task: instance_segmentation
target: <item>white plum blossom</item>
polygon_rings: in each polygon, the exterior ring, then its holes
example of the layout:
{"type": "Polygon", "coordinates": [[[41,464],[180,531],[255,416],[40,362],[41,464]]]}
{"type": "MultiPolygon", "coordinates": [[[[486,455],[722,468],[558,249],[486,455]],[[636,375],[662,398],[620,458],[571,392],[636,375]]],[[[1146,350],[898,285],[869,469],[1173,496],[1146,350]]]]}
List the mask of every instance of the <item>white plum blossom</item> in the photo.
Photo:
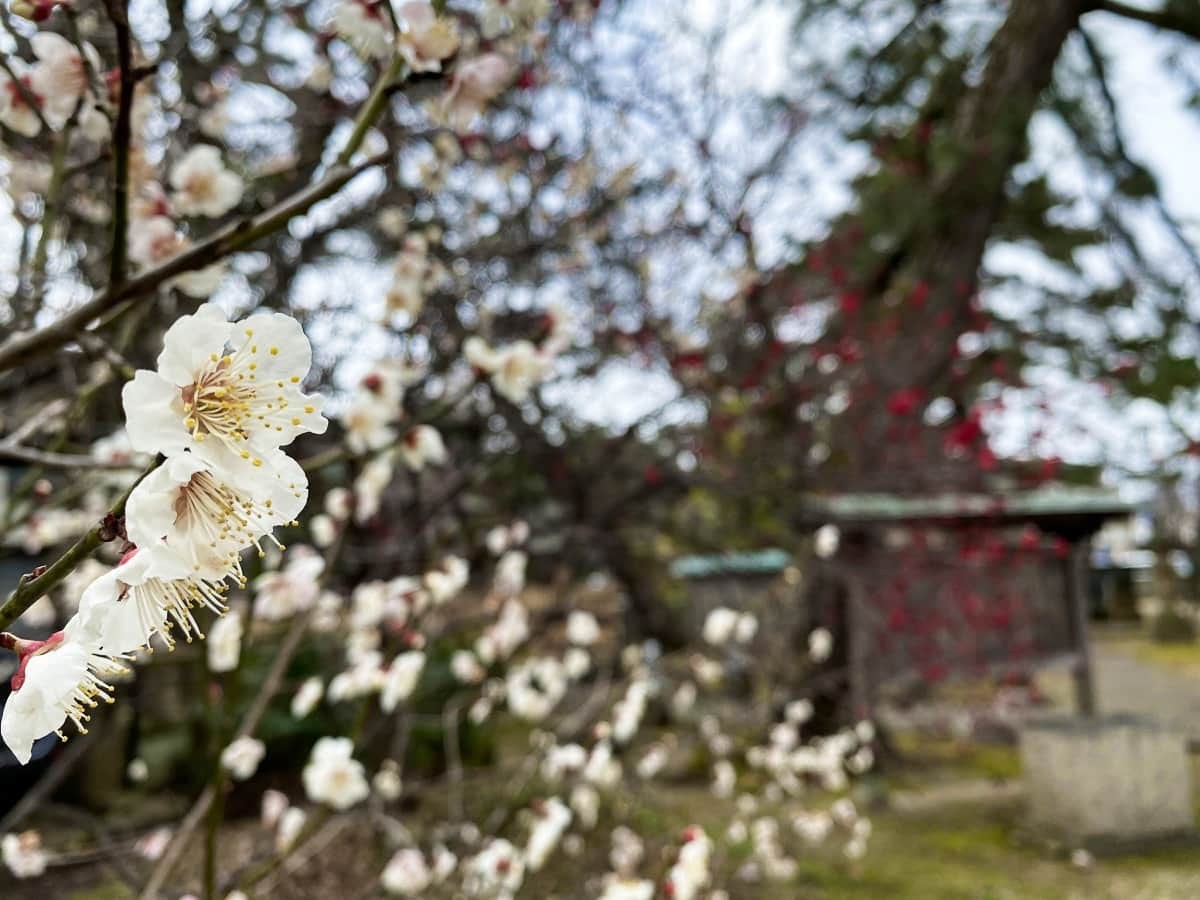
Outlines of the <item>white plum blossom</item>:
{"type": "Polygon", "coordinates": [[[197,145],[190,150],[171,168],[169,180],[173,189],[172,202],[176,211],[183,215],[194,215],[210,217],[219,217],[231,210],[241,201],[244,186],[242,178],[225,167],[218,148],[208,145],[197,145]]]}
{"type": "Polygon", "coordinates": [[[509,671],[506,680],[506,696],[509,709],[518,717],[535,722],[547,717],[566,693],[568,680],[562,664],[557,660],[550,657],[539,657],[524,661],[509,671]]]}
{"type": "Polygon", "coordinates": [[[466,587],[469,577],[469,567],[466,561],[456,556],[448,556],[443,558],[437,567],[426,572],[423,578],[423,583],[434,605],[440,605],[454,598],[466,587]]]}
{"type": "Polygon", "coordinates": [[[314,676],[305,680],[292,698],[290,710],[293,717],[299,719],[306,717],[316,706],[320,701],[324,693],[324,687],[319,677],[314,676]]]}
{"type": "Polygon", "coordinates": [[[419,425],[406,433],[399,447],[400,455],[410,470],[419,471],[427,465],[440,465],[446,462],[448,456],[446,448],[440,433],[434,427],[427,425],[419,425]]]}
{"type": "Polygon", "coordinates": [[[382,667],[382,656],[376,649],[356,654],[351,667],[335,675],[329,684],[327,694],[329,700],[336,703],[363,697],[381,691],[387,671],[382,667]]]}
{"type": "Polygon", "coordinates": [[[534,387],[549,374],[552,357],[542,353],[531,341],[522,340],[498,349],[491,348],[480,338],[474,336],[464,342],[463,353],[469,364],[477,370],[490,376],[492,386],[501,396],[513,403],[520,403],[526,399],[534,387]]]}
{"type": "Polygon", "coordinates": [[[569,807],[556,797],[542,802],[535,807],[536,818],[527,842],[524,855],[524,860],[529,871],[535,872],[541,869],[562,838],[572,819],[572,813],[569,807]]]}
{"type": "Polygon", "coordinates": [[[43,112],[49,124],[60,130],[76,109],[89,87],[88,64],[97,73],[103,69],[98,54],[90,44],[84,43],[83,47],[88,59],[85,65],[84,57],[74,44],[61,35],[48,31],[40,31],[29,40],[38,62],[30,71],[30,86],[41,101],[43,112]]]}
{"type": "Polygon", "coordinates": [[[401,896],[419,896],[433,884],[434,876],[422,853],[414,848],[403,848],[393,855],[387,864],[381,876],[381,884],[388,893],[401,896]]]}
{"type": "Polygon", "coordinates": [[[336,34],[364,58],[384,59],[391,51],[392,28],[383,11],[381,0],[339,0],[334,12],[333,23],[336,34]]]}
{"type": "Polygon", "coordinates": [[[392,312],[402,312],[407,316],[410,324],[416,321],[423,309],[426,301],[426,293],[434,273],[428,255],[427,241],[420,235],[413,234],[407,237],[393,267],[393,278],[385,297],[387,309],[392,312]]]}
{"type": "Polygon", "coordinates": [[[822,525],[816,532],[814,539],[814,552],[821,559],[830,559],[836,554],[840,541],[840,532],[837,526],[830,524],[822,525]]]}
{"type": "Polygon", "coordinates": [[[369,795],[370,790],[362,764],[352,758],[353,744],[349,738],[339,737],[323,737],[318,740],[312,750],[309,760],[302,773],[303,782],[308,797],[315,802],[322,803],[340,811],[348,809],[362,801],[369,795]]]}
{"type": "Polygon", "coordinates": [[[588,830],[593,829],[599,820],[600,797],[595,788],[588,784],[577,784],[572,790],[569,800],[581,828],[588,830]]]}
{"type": "Polygon", "coordinates": [[[243,630],[242,617],[236,613],[232,613],[218,619],[209,630],[207,648],[207,659],[209,670],[215,673],[229,672],[237,668],[239,662],[243,630]]]}
{"type": "Polygon", "coordinates": [[[425,654],[420,651],[409,651],[396,657],[388,669],[381,688],[380,707],[386,713],[391,713],[401,701],[406,700],[411,696],[417,685],[426,660],[425,654]]]}
{"type": "Polygon", "coordinates": [[[245,780],[253,776],[265,754],[265,746],[263,742],[250,736],[243,736],[236,739],[223,749],[220,758],[222,767],[236,780],[245,780]]]}
{"type": "Polygon", "coordinates": [[[205,607],[219,614],[225,611],[224,599],[226,586],[222,581],[200,576],[192,577],[178,557],[154,546],[130,551],[122,559],[119,565],[95,580],[80,596],[77,628],[88,633],[100,649],[113,656],[127,653],[148,645],[156,634],[170,647],[174,644],[173,629],[178,628],[186,640],[191,640],[193,634],[204,637],[192,612],[196,607],[205,607]]]}
{"type": "Polygon", "coordinates": [[[281,570],[260,575],[253,583],[256,592],[254,610],[254,616],[261,620],[275,621],[287,618],[298,612],[312,608],[321,593],[319,577],[325,568],[324,560],[313,552],[301,553],[301,548],[294,548],[286,565],[281,570]]]}
{"type": "Polygon", "coordinates": [[[394,474],[394,466],[390,454],[383,454],[372,459],[367,463],[353,485],[355,501],[355,521],[361,524],[370,520],[379,511],[383,493],[391,482],[394,474]]]}
{"type": "Polygon", "coordinates": [[[833,636],[826,628],[816,628],[810,634],[808,639],[809,657],[815,663],[820,664],[829,659],[833,649],[833,636]]]}
{"type": "MultiPolygon", "coordinates": [[[[25,95],[19,88],[17,83],[6,71],[0,70],[0,122],[15,132],[26,137],[35,137],[41,129],[41,120],[38,114],[38,109],[28,103],[25,95]]],[[[32,85],[32,74],[28,65],[18,59],[14,59],[10,64],[15,76],[26,88],[36,102],[41,103],[32,85]]]]}
{"type": "Polygon", "coordinates": [[[275,839],[275,848],[278,853],[285,853],[292,848],[303,830],[307,820],[307,815],[302,808],[293,806],[286,809],[279,818],[275,839]]]}
{"type": "Polygon", "coordinates": [[[34,741],[48,734],[55,733],[66,740],[61,730],[69,718],[81,733],[86,733],[90,712],[101,701],[112,702],[112,686],[103,680],[127,671],[116,658],[99,650],[79,614],[61,630],[43,642],[24,642],[16,648],[19,655],[18,669],[12,678],[12,691],[5,704],[0,722],[0,736],[22,766],[30,761],[34,741]]]}
{"type": "Polygon", "coordinates": [[[463,888],[468,897],[493,898],[511,897],[519,890],[524,880],[525,866],[521,853],[506,839],[493,839],[481,851],[463,863],[463,888]]]}
{"type": "Polygon", "coordinates": [[[260,822],[265,829],[274,829],[283,815],[288,809],[290,805],[287,795],[278,790],[268,789],[263,792],[260,807],[260,822]]]}
{"type": "Polygon", "coordinates": [[[399,765],[393,760],[389,759],[383,761],[380,768],[372,778],[372,786],[376,793],[386,801],[394,801],[400,797],[403,789],[403,785],[399,765]]]}
{"type": "Polygon", "coordinates": [[[568,616],[566,633],[568,641],[579,646],[590,646],[598,640],[600,635],[599,625],[594,615],[586,611],[576,610],[568,616]]]}
{"type": "Polygon", "coordinates": [[[472,684],[479,683],[486,675],[486,671],[480,663],[475,654],[468,650],[458,650],[451,656],[450,667],[451,672],[457,680],[465,684],[472,684]]]}
{"type": "Polygon", "coordinates": [[[22,879],[38,877],[44,873],[48,858],[42,846],[40,834],[35,830],[28,830],[18,834],[6,833],[0,841],[0,854],[5,865],[15,878],[22,879]]]}
{"type": "Polygon", "coordinates": [[[693,825],[685,833],[685,841],[680,849],[678,859],[668,872],[666,881],[670,886],[670,895],[677,900],[695,900],[710,880],[710,860],[712,844],[702,829],[693,825]]]}
{"type": "Polygon", "coordinates": [[[598,900],[653,900],[655,889],[654,883],[646,879],[629,878],[613,875],[606,880],[603,893],[599,896],[598,900]]]}
{"type": "MultiPolygon", "coordinates": [[[[150,267],[164,263],[191,247],[191,241],[179,231],[175,223],[163,214],[137,220],[130,231],[129,244],[129,258],[143,267],[150,267]]],[[[216,290],[224,274],[224,262],[218,262],[204,268],[183,273],[170,280],[170,284],[189,296],[197,298],[207,297],[216,290]]]]}
{"type": "Polygon", "coordinates": [[[704,623],[703,636],[706,642],[715,646],[720,646],[730,642],[747,643],[752,640],[757,632],[758,624],[757,620],[752,614],[743,613],[724,607],[719,607],[710,612],[704,623]]]}
{"type": "Polygon", "coordinates": [[[311,347],[296,319],[276,313],[256,314],[235,324],[228,322],[218,307],[205,303],[192,315],[183,316],[167,330],[155,372],[140,369],[122,391],[127,430],[134,450],[171,455],[186,450],[233,471],[244,460],[257,469],[265,466],[264,458],[302,433],[323,433],[328,425],[320,411],[322,397],[304,395],[299,386],[311,366],[311,347]]]}
{"type": "Polygon", "coordinates": [[[254,467],[240,460],[232,461],[233,470],[217,465],[192,452],[175,453],[134,488],[127,503],[126,526],[130,540],[142,548],[157,547],[159,556],[176,556],[183,563],[185,574],[219,579],[230,573],[241,574],[240,552],[253,545],[261,551],[263,538],[272,539],[273,528],[291,523],[307,503],[308,481],[298,463],[281,451],[265,452],[262,466],[254,467]]]}
{"type": "Polygon", "coordinates": [[[514,67],[506,57],[498,53],[486,53],[472,59],[457,64],[453,73],[450,86],[441,103],[441,114],[453,129],[460,132],[465,131],[491,100],[505,89],[514,76],[514,67]]]}
{"type": "Polygon", "coordinates": [[[413,72],[441,72],[441,62],[454,54],[459,47],[459,37],[456,22],[450,18],[437,16],[431,4],[422,0],[401,4],[398,14],[402,29],[399,39],[399,51],[413,72]]]}
{"type": "Polygon", "coordinates": [[[526,581],[527,554],[519,550],[508,550],[497,562],[493,576],[492,592],[495,596],[506,598],[512,598],[518,595],[524,588],[526,581]]]}

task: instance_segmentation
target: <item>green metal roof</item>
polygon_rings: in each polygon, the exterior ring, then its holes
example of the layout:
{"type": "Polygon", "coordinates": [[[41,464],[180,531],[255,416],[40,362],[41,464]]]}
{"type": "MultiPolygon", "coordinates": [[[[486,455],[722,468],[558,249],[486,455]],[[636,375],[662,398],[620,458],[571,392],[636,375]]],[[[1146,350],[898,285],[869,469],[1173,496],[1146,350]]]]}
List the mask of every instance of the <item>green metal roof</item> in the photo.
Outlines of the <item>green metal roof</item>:
{"type": "Polygon", "coordinates": [[[680,557],[672,561],[668,570],[673,578],[690,579],[736,574],[776,575],[792,562],[791,556],[782,549],[772,548],[750,552],[736,552],[712,555],[696,555],[680,557]]]}
{"type": "Polygon", "coordinates": [[[908,496],[878,493],[847,494],[808,498],[807,505],[811,511],[836,522],[974,518],[1028,518],[1072,516],[1111,518],[1129,515],[1137,508],[1135,504],[1122,500],[1116,492],[1102,488],[1072,488],[1056,486],[1026,491],[1013,491],[990,494],[963,494],[955,493],[908,496]]]}

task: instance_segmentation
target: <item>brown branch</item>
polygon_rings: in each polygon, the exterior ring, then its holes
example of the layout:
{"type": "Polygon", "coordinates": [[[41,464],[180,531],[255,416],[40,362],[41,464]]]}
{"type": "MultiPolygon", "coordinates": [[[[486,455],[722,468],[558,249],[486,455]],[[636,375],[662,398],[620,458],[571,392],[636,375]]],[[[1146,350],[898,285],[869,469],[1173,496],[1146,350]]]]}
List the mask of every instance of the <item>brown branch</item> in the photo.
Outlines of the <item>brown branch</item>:
{"type": "Polygon", "coordinates": [[[157,287],[180,274],[204,268],[237,251],[244,249],[306,211],[318,202],[331,196],[359,173],[385,162],[389,153],[383,152],[352,166],[337,166],[331,169],[322,180],[303,189],[263,213],[226,226],[210,237],[164,263],[120,284],[111,286],[97,297],[68,313],[55,322],[37,331],[16,335],[0,345],[0,372],[20,365],[71,341],[94,319],[128,301],[130,306],[145,301],[157,287]]]}
{"type": "MultiPolygon", "coordinates": [[[[263,680],[256,696],[244,715],[231,741],[254,734],[266,713],[272,700],[284,681],[288,668],[306,633],[313,614],[312,609],[297,614],[275,655],[270,669],[263,680]]],[[[174,834],[139,895],[139,900],[153,900],[159,896],[167,878],[185,850],[191,835],[203,820],[216,796],[211,784],[200,794],[174,834]]],[[[340,539],[330,547],[326,554],[326,566],[320,581],[325,582],[340,554],[343,543],[340,539]]]]}
{"type": "Polygon", "coordinates": [[[89,556],[104,542],[111,539],[111,520],[123,514],[125,504],[134,487],[160,463],[157,458],[116,502],[105,519],[95,525],[53,563],[36,574],[23,576],[15,589],[0,608],[0,630],[6,629],[14,622],[36,601],[68,576],[85,558],[89,556]]]}
{"type": "Polygon", "coordinates": [[[1106,12],[1124,18],[1144,23],[1160,29],[1174,32],[1200,41],[1200,16],[1190,16],[1170,8],[1159,10],[1148,10],[1130,6],[1116,0],[1098,0],[1093,10],[1106,12]]]}
{"type": "Polygon", "coordinates": [[[40,450],[6,442],[0,442],[0,459],[5,459],[31,463],[47,468],[90,469],[134,470],[141,468],[133,463],[101,459],[85,454],[71,454],[40,450]]]}
{"type": "Polygon", "coordinates": [[[132,52],[132,40],[128,19],[127,0],[106,0],[105,5],[115,30],[120,81],[118,107],[113,136],[114,183],[113,195],[112,237],[108,285],[110,290],[124,282],[127,265],[127,242],[129,199],[129,165],[131,138],[133,96],[135,87],[132,52]]]}

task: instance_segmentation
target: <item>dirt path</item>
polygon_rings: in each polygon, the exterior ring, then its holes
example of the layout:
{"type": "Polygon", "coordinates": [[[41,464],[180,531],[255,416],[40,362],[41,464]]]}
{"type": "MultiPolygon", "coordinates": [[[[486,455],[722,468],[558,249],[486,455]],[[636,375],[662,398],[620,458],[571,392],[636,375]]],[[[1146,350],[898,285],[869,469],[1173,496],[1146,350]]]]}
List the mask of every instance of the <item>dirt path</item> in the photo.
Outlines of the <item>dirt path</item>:
{"type": "Polygon", "coordinates": [[[1200,742],[1200,668],[1166,664],[1143,658],[1132,641],[1108,634],[1102,634],[1093,643],[1093,667],[1099,711],[1103,713],[1133,713],[1147,716],[1167,726],[1180,730],[1200,742]]]}

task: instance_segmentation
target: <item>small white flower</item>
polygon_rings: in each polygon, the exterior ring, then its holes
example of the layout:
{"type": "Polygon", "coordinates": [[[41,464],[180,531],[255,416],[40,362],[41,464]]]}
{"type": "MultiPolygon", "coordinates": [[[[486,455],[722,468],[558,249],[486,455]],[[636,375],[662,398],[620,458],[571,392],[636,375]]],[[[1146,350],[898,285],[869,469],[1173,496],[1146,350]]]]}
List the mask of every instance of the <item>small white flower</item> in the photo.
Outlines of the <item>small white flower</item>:
{"type": "Polygon", "coordinates": [[[414,848],[405,848],[398,851],[388,862],[381,876],[381,883],[388,893],[403,896],[419,896],[433,884],[433,874],[420,851],[414,848]]]}
{"type": "Polygon", "coordinates": [[[323,685],[319,677],[313,676],[304,681],[293,697],[290,708],[292,716],[298,719],[306,717],[316,706],[320,701],[324,692],[323,685]]]}
{"type": "MultiPolygon", "coordinates": [[[[34,107],[30,106],[16,84],[6,71],[0,70],[0,122],[17,133],[27,137],[35,137],[41,129],[41,121],[34,107]]],[[[18,79],[29,89],[29,93],[40,103],[32,85],[32,73],[27,65],[15,58],[10,64],[18,79]]]]}
{"type": "Polygon", "coordinates": [[[653,900],[655,889],[655,884],[651,880],[624,877],[613,875],[605,880],[604,892],[600,895],[599,900],[653,900]]]}
{"type": "Polygon", "coordinates": [[[509,550],[498,560],[494,574],[492,591],[495,596],[506,598],[512,598],[519,594],[524,587],[526,580],[527,554],[519,550],[509,550]]]}
{"type": "Polygon", "coordinates": [[[241,200],[244,188],[242,177],[224,167],[218,148],[208,145],[200,145],[189,150],[171,169],[169,180],[174,192],[172,199],[174,207],[180,214],[219,217],[235,207],[241,200]]]}
{"type": "Polygon", "coordinates": [[[210,630],[207,645],[207,658],[210,671],[216,673],[232,671],[238,667],[243,632],[242,616],[232,613],[218,619],[210,630]]]}
{"type": "Polygon", "coordinates": [[[131,783],[138,784],[142,784],[149,778],[150,772],[149,767],[144,759],[139,757],[131,760],[126,768],[126,776],[131,783]]]}
{"type": "Polygon", "coordinates": [[[173,454],[134,488],[127,503],[126,524],[129,539],[141,548],[157,547],[163,555],[177,555],[186,574],[218,579],[232,572],[241,577],[240,553],[252,545],[261,551],[264,537],[273,541],[272,529],[291,523],[307,503],[308,481],[300,465],[280,450],[265,453],[260,468],[236,461],[232,470],[219,466],[190,451],[173,454]]]}
{"type": "Polygon", "coordinates": [[[392,29],[376,0],[340,0],[334,12],[333,25],[338,35],[358,53],[365,58],[383,59],[390,53],[392,29]]]}
{"type": "Polygon", "coordinates": [[[447,17],[438,17],[430,3],[419,0],[401,4],[398,14],[403,29],[399,39],[399,50],[413,72],[441,72],[441,62],[454,54],[458,50],[459,38],[456,21],[447,17]]]}
{"type": "Polygon", "coordinates": [[[302,553],[295,547],[286,566],[282,570],[261,574],[253,583],[255,591],[254,618],[270,621],[276,621],[287,618],[302,610],[311,609],[320,595],[319,577],[324,570],[324,560],[314,553],[302,553]]]}
{"type": "Polygon", "coordinates": [[[304,432],[324,433],[328,421],[320,414],[321,396],[305,396],[299,386],[311,366],[311,348],[297,320],[281,314],[256,314],[234,325],[213,304],[203,304],[195,314],[181,317],[167,331],[155,373],[140,369],[121,393],[132,447],[143,452],[173,454],[188,449],[223,467],[237,472],[240,459],[257,468],[264,466],[263,458],[304,432]]]}
{"type": "Polygon", "coordinates": [[[709,863],[712,845],[704,831],[697,826],[692,826],[685,833],[686,841],[680,849],[678,859],[668,872],[666,881],[671,887],[671,896],[677,900],[695,900],[710,880],[709,863]]]}
{"type": "Polygon", "coordinates": [[[403,784],[398,765],[395,761],[390,759],[384,761],[372,780],[372,787],[379,796],[389,802],[398,799],[402,794],[403,784]]]}
{"type": "Polygon", "coordinates": [[[411,651],[399,655],[394,659],[385,676],[381,691],[380,702],[381,709],[386,713],[392,713],[398,704],[412,695],[418,683],[425,664],[425,653],[418,651],[411,651]]]}
{"type": "Polygon", "coordinates": [[[158,547],[151,546],[128,552],[119,565],[94,581],[81,595],[79,603],[79,629],[86,631],[102,651],[114,656],[130,652],[147,645],[156,634],[170,646],[174,645],[173,629],[177,627],[190,642],[193,634],[203,637],[192,611],[197,607],[205,607],[219,614],[225,611],[224,599],[226,585],[221,581],[200,576],[189,578],[180,559],[158,547]]]}
{"type": "Polygon", "coordinates": [[[458,650],[452,655],[450,665],[451,672],[458,681],[467,684],[474,684],[482,681],[486,675],[486,671],[480,664],[475,654],[468,650],[458,650]]]}
{"type": "Polygon", "coordinates": [[[5,704],[0,722],[0,736],[22,766],[30,761],[34,741],[48,734],[55,733],[65,740],[61,729],[68,718],[84,734],[91,710],[101,701],[112,702],[113,687],[101,679],[128,671],[116,659],[98,649],[80,616],[76,614],[64,629],[43,642],[27,642],[19,651],[18,669],[12,678],[12,691],[5,704]]]}
{"type": "Polygon", "coordinates": [[[323,803],[337,810],[346,810],[367,798],[370,790],[362,764],[352,758],[353,744],[349,738],[322,737],[314,746],[309,760],[302,773],[302,778],[308,797],[315,802],[323,803]]]}
{"type": "Polygon", "coordinates": [[[586,611],[576,610],[569,615],[566,630],[568,641],[574,644],[582,646],[590,646],[598,640],[600,634],[599,625],[594,615],[586,611]]]}
{"type": "Polygon", "coordinates": [[[572,818],[572,813],[569,807],[556,797],[540,803],[536,810],[537,818],[529,836],[525,851],[524,858],[529,871],[537,871],[541,869],[561,839],[572,818]]]}
{"type": "Polygon", "coordinates": [[[268,789],[261,795],[260,822],[264,828],[270,830],[276,827],[284,813],[288,810],[290,803],[286,794],[274,789],[268,789]]]}
{"type": "Polygon", "coordinates": [[[815,663],[819,664],[828,660],[832,653],[833,647],[833,636],[826,628],[817,628],[810,633],[808,641],[810,659],[815,663]]]}
{"type": "Polygon", "coordinates": [[[424,585],[435,605],[440,605],[454,598],[466,587],[469,577],[469,567],[466,561],[456,556],[446,556],[437,567],[425,573],[423,580],[424,585]]]}
{"type": "Polygon", "coordinates": [[[390,454],[383,454],[372,459],[367,463],[353,485],[355,501],[355,521],[361,524],[373,518],[380,509],[383,494],[393,478],[394,468],[390,454]]]}
{"type": "MultiPolygon", "coordinates": [[[[129,258],[143,267],[150,267],[164,263],[190,247],[191,241],[179,232],[173,220],[162,215],[154,215],[136,221],[130,231],[129,248],[129,258]]],[[[191,297],[202,298],[211,295],[217,288],[224,274],[224,262],[218,262],[204,268],[182,273],[168,283],[191,297]]]]}
{"type": "Polygon", "coordinates": [[[449,89],[441,102],[441,114],[454,130],[462,132],[469,128],[476,117],[481,114],[489,102],[506,88],[514,74],[513,66],[507,58],[497,53],[487,53],[456,65],[449,89]]]}
{"type": "Polygon", "coordinates": [[[33,878],[42,875],[45,870],[47,862],[47,855],[43,849],[39,832],[33,830],[28,830],[19,834],[5,834],[0,841],[0,854],[9,871],[18,879],[33,878]]]}
{"type": "Polygon", "coordinates": [[[814,551],[819,558],[826,559],[832,558],[836,554],[840,540],[840,532],[836,525],[827,524],[820,527],[815,534],[814,543],[814,551]]]}
{"type": "Polygon", "coordinates": [[[281,854],[285,853],[291,849],[300,835],[307,821],[307,814],[298,807],[292,806],[285,810],[280,817],[275,839],[275,847],[277,852],[281,854]]]}
{"type": "Polygon", "coordinates": [[[244,736],[238,738],[224,748],[220,757],[221,765],[236,780],[246,780],[254,774],[265,753],[265,746],[262,741],[249,736],[244,736]]]}
{"type": "Polygon", "coordinates": [[[737,626],[738,612],[725,607],[720,607],[711,611],[706,618],[703,629],[703,637],[706,642],[715,646],[725,645],[732,637],[737,626]]]}
{"type": "Polygon", "coordinates": [[[494,839],[479,853],[465,862],[463,866],[463,889],[469,897],[490,898],[512,897],[519,890],[524,879],[525,865],[520,852],[509,842],[503,839],[494,839]]]}
{"type": "Polygon", "coordinates": [[[491,372],[491,382],[497,393],[513,403],[520,403],[528,397],[534,387],[544,379],[549,372],[550,358],[542,354],[531,342],[523,340],[514,343],[499,351],[495,367],[491,372]]]}
{"type": "Polygon", "coordinates": [[[535,722],[547,717],[566,693],[568,679],[561,663],[549,656],[524,661],[510,670],[506,680],[506,696],[509,709],[520,718],[535,722]]]}
{"type": "MultiPolygon", "coordinates": [[[[89,88],[88,72],[82,55],[71,42],[59,34],[48,31],[39,31],[29,41],[38,60],[30,73],[30,86],[41,101],[44,114],[53,128],[60,129],[66,123],[89,88]]],[[[92,45],[84,43],[83,48],[94,71],[99,72],[103,69],[98,55],[92,45]]]]}
{"type": "Polygon", "coordinates": [[[427,465],[441,465],[447,461],[447,451],[441,435],[434,427],[427,425],[420,425],[407,432],[399,447],[400,454],[408,468],[413,471],[419,471],[427,465]]]}

